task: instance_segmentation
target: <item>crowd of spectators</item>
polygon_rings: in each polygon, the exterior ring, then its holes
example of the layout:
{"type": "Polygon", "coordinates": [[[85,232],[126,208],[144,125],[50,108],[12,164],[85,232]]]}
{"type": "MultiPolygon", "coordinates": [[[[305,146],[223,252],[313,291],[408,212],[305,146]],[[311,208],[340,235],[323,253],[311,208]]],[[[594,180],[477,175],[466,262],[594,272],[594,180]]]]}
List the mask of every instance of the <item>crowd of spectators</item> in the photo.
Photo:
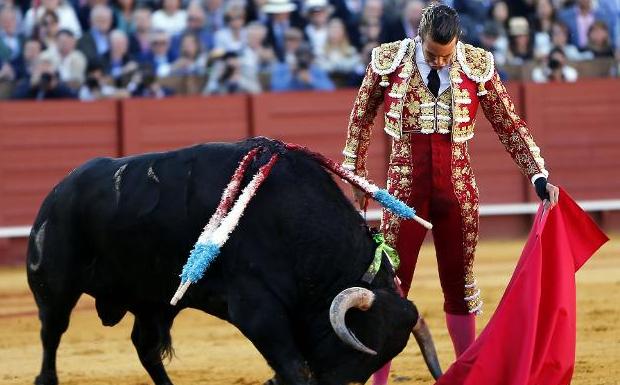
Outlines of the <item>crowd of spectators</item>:
{"type": "MultiPolygon", "coordinates": [[[[176,92],[166,79],[182,77],[196,79],[201,94],[257,93],[262,91],[329,90],[339,87],[360,85],[372,48],[382,43],[416,36],[422,10],[430,2],[421,0],[34,0],[28,1],[0,0],[0,83],[5,91],[3,97],[19,99],[77,98],[84,100],[131,97],[165,97],[176,92]]],[[[463,30],[462,40],[491,50],[502,77],[510,77],[504,68],[533,64],[528,78],[536,82],[575,81],[579,76],[578,71],[569,64],[596,58],[620,59],[620,0],[452,0],[443,2],[454,7],[460,14],[463,30]]],[[[611,64],[609,75],[617,75],[618,64],[611,64]]]]}

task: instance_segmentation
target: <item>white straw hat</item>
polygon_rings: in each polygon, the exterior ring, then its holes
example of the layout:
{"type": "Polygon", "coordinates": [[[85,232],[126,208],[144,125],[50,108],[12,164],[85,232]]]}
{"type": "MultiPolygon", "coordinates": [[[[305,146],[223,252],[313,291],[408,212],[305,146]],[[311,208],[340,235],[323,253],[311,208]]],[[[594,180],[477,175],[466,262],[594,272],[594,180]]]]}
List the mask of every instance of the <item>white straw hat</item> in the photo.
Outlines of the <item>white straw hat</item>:
{"type": "Polygon", "coordinates": [[[297,5],[293,3],[288,0],[267,0],[266,4],[262,8],[263,12],[268,13],[286,13],[291,12],[297,9],[297,5]]]}
{"type": "Polygon", "coordinates": [[[326,0],[306,0],[304,4],[304,5],[306,9],[315,8],[326,8],[329,6],[329,2],[326,0]]]}

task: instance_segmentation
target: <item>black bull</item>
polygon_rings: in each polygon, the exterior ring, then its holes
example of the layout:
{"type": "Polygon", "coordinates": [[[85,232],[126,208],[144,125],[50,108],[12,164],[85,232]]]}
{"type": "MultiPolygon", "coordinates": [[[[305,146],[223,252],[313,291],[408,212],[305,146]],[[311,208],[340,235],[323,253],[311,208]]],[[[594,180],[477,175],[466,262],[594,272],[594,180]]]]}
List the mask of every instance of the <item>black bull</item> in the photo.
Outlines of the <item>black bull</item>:
{"type": "MultiPolygon", "coordinates": [[[[365,223],[325,170],[305,153],[286,150],[281,143],[261,138],[233,144],[216,143],[200,145],[175,151],[120,158],[98,158],[85,163],[62,180],[45,199],[34,224],[29,243],[27,261],[28,282],[38,304],[43,348],[43,363],[35,384],[56,384],[56,349],[68,326],[71,310],[83,292],[96,298],[96,309],[104,326],[115,326],[129,310],[135,317],[131,338],[143,366],[156,384],[171,384],[161,359],[172,352],[170,329],[176,315],[185,307],[196,308],[232,323],[251,341],[275,371],[274,384],[346,384],[366,381],[372,373],[404,349],[419,315],[414,305],[398,295],[393,279],[394,274],[386,257],[371,285],[360,280],[373,259],[375,246],[365,223]],[[202,229],[215,210],[222,193],[242,156],[257,145],[267,148],[246,173],[251,175],[276,151],[280,158],[252,201],[216,261],[197,284],[193,284],[176,307],[168,304],[179,282],[179,273],[202,229]],[[340,312],[355,307],[346,316],[347,325],[339,334],[350,337],[349,329],[377,355],[356,351],[354,337],[343,343],[330,323],[330,306],[339,293],[350,287],[360,287],[359,296],[339,301],[340,312]]],[[[431,340],[422,351],[434,353],[431,340]]],[[[421,341],[431,336],[418,332],[421,341]]]]}

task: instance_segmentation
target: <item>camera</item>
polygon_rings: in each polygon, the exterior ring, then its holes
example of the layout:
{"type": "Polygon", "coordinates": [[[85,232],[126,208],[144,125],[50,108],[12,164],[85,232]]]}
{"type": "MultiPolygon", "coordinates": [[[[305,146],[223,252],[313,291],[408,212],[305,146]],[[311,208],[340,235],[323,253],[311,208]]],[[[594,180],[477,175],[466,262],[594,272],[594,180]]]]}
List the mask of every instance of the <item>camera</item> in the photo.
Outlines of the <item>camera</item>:
{"type": "Polygon", "coordinates": [[[40,77],[39,84],[41,88],[46,89],[50,88],[52,86],[53,78],[53,74],[48,72],[43,72],[40,77]]]}
{"type": "Polygon", "coordinates": [[[561,68],[562,66],[562,62],[556,58],[550,58],[549,61],[548,65],[551,70],[557,70],[561,68]]]}
{"type": "Polygon", "coordinates": [[[305,70],[309,69],[313,61],[313,53],[310,47],[306,45],[301,45],[295,53],[297,64],[297,68],[300,70],[305,70]]]}
{"type": "Polygon", "coordinates": [[[86,87],[91,90],[98,89],[100,88],[99,80],[96,77],[92,76],[88,76],[85,82],[86,87]]]}

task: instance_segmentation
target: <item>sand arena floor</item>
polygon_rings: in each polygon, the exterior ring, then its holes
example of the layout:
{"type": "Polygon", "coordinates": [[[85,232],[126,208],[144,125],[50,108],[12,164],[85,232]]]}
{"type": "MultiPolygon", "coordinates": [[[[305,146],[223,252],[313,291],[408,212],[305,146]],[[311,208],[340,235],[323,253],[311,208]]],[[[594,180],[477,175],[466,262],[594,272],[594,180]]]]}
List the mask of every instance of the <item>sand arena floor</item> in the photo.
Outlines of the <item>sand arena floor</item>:
{"type": "MultiPolygon", "coordinates": [[[[578,338],[575,376],[572,385],[620,385],[620,239],[612,236],[612,240],[602,248],[578,274],[578,338]]],[[[260,385],[273,373],[251,344],[233,326],[198,311],[186,310],[177,317],[172,332],[176,357],[166,365],[174,384],[245,385],[260,385]]],[[[112,328],[103,327],[97,318],[92,297],[83,296],[73,313],[70,326],[61,343],[58,356],[59,382],[66,385],[151,384],[150,379],[140,364],[129,337],[133,320],[131,314],[127,315],[120,324],[112,328]]],[[[26,282],[24,268],[0,269],[0,384],[31,384],[39,370],[41,354],[36,308],[26,282]]],[[[507,242],[485,242],[480,245],[476,265],[476,271],[485,301],[485,313],[478,321],[478,331],[487,322],[502,295],[525,240],[507,242]]],[[[423,248],[410,299],[414,300],[423,313],[432,330],[443,367],[447,367],[453,357],[441,310],[441,295],[432,248],[428,245],[423,248]]],[[[394,361],[390,382],[396,384],[433,384],[432,378],[427,373],[413,337],[407,347],[394,361]]]]}

